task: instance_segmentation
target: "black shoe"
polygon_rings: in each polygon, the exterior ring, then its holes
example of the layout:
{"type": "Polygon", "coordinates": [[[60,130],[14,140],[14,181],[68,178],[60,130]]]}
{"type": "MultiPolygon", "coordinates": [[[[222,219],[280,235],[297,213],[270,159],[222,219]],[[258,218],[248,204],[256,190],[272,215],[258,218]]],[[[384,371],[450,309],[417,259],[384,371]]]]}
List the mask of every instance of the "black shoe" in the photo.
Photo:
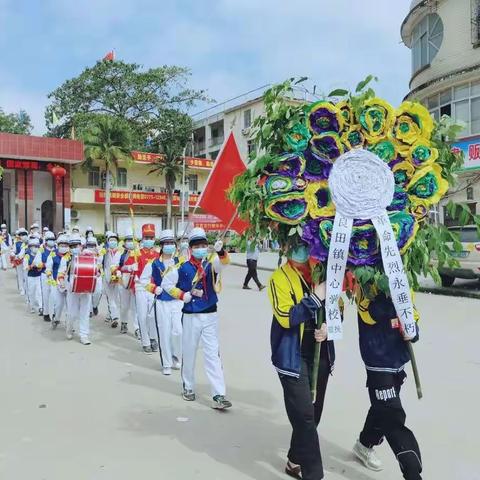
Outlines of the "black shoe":
{"type": "Polygon", "coordinates": [[[51,320],[50,316],[48,315],[44,315],[43,318],[45,322],[50,322],[51,320]]]}
{"type": "Polygon", "coordinates": [[[213,397],[213,402],[212,407],[213,409],[224,410],[232,407],[232,403],[226,399],[223,395],[217,395],[213,397]]]}
{"type": "Polygon", "coordinates": [[[246,285],[245,284],[242,288],[245,290],[251,290],[251,287],[250,287],[246,285]]]}
{"type": "Polygon", "coordinates": [[[188,390],[184,389],[182,394],[182,398],[186,401],[195,401],[196,397],[194,392],[192,391],[194,390],[188,390]]]}
{"type": "Polygon", "coordinates": [[[144,353],[148,355],[151,355],[152,354],[152,350],[150,346],[143,346],[142,348],[144,353]]]}
{"type": "Polygon", "coordinates": [[[117,328],[118,324],[118,319],[113,319],[111,325],[112,328],[117,328]]]}
{"type": "Polygon", "coordinates": [[[257,288],[259,288],[259,291],[261,291],[265,289],[267,287],[265,285],[261,285],[257,288]]]}
{"type": "Polygon", "coordinates": [[[55,320],[53,320],[51,325],[53,330],[55,330],[59,324],[60,322],[54,319],[55,320]]]}
{"type": "Polygon", "coordinates": [[[98,307],[93,307],[93,315],[96,316],[98,315],[98,307]]]}
{"type": "Polygon", "coordinates": [[[158,352],[158,344],[157,340],[153,339],[150,340],[151,344],[151,348],[152,352],[158,352]]]}
{"type": "Polygon", "coordinates": [[[300,465],[293,464],[289,461],[287,461],[287,464],[285,468],[285,473],[289,476],[296,479],[301,480],[302,478],[300,465]]]}
{"type": "Polygon", "coordinates": [[[127,323],[123,323],[122,321],[120,331],[121,334],[125,334],[129,332],[128,331],[127,323]]]}

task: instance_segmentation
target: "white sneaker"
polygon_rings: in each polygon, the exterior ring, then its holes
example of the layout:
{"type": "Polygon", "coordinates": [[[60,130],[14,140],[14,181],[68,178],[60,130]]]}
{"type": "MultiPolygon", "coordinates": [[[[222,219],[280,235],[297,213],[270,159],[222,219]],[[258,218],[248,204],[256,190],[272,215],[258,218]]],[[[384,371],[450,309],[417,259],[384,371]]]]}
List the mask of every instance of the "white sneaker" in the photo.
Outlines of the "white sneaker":
{"type": "Polygon", "coordinates": [[[164,367],[163,370],[163,375],[171,375],[172,371],[170,367],[164,367]]]}
{"type": "Polygon", "coordinates": [[[356,457],[365,465],[365,467],[373,471],[381,471],[383,468],[382,462],[380,460],[377,456],[373,448],[368,448],[363,445],[358,439],[353,448],[353,452],[356,457]]]}
{"type": "Polygon", "coordinates": [[[180,370],[181,368],[181,362],[177,361],[179,360],[174,360],[173,363],[172,369],[175,370],[180,370]]]}
{"type": "Polygon", "coordinates": [[[67,330],[66,335],[67,340],[72,340],[73,338],[73,331],[71,330],[67,330]]]}
{"type": "Polygon", "coordinates": [[[88,337],[81,337],[80,339],[80,343],[84,345],[90,345],[91,343],[88,337]]]}

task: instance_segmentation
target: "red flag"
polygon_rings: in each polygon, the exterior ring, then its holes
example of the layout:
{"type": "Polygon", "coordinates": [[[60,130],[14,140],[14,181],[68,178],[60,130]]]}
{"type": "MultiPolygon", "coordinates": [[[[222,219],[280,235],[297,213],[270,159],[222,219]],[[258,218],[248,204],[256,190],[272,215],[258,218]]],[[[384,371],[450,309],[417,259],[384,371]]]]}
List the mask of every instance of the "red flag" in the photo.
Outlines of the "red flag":
{"type": "Polygon", "coordinates": [[[115,55],[113,50],[109,52],[103,57],[103,61],[114,61],[115,59],[115,55]]]}
{"type": "MultiPolygon", "coordinates": [[[[230,134],[215,162],[204,189],[198,201],[198,205],[206,212],[217,217],[228,226],[236,214],[236,207],[227,197],[227,192],[231,186],[234,178],[245,171],[246,167],[240,156],[234,137],[233,133],[230,134]]],[[[236,217],[231,224],[231,229],[241,234],[248,228],[249,224],[236,217]]]]}

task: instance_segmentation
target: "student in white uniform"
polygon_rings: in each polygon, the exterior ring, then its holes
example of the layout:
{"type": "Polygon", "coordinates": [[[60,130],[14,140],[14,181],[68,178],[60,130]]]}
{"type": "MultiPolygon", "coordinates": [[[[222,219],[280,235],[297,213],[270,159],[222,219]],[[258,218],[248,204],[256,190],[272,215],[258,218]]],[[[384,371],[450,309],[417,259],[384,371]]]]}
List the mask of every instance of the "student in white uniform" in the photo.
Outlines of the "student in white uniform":
{"type": "Polygon", "coordinates": [[[25,296],[25,300],[28,302],[26,279],[27,277],[25,269],[24,271],[23,261],[26,250],[28,246],[28,233],[25,228],[21,228],[17,230],[17,237],[18,239],[15,243],[12,258],[12,262],[15,267],[16,271],[17,279],[17,285],[20,295],[25,296]]]}
{"type": "Polygon", "coordinates": [[[48,231],[44,235],[44,242],[38,252],[34,261],[35,264],[42,267],[41,274],[42,309],[44,321],[49,322],[51,321],[50,312],[51,286],[46,271],[46,267],[48,259],[55,254],[55,233],[48,231]]]}
{"type": "Polygon", "coordinates": [[[0,250],[0,265],[2,270],[6,270],[10,267],[9,257],[12,250],[13,244],[12,236],[8,232],[6,224],[1,224],[1,231],[0,235],[1,239],[0,250]]]}
{"type": "Polygon", "coordinates": [[[115,329],[118,325],[120,313],[119,308],[120,301],[119,292],[119,283],[121,276],[118,268],[120,259],[121,251],[118,245],[118,236],[115,232],[110,232],[106,240],[106,251],[103,260],[103,266],[104,282],[103,286],[106,297],[108,310],[108,317],[106,318],[106,322],[111,321],[111,327],[115,329]]]}
{"type": "Polygon", "coordinates": [[[31,313],[38,313],[41,317],[43,314],[42,307],[41,276],[42,266],[35,263],[35,258],[39,250],[40,243],[38,238],[31,236],[28,241],[28,246],[23,257],[23,266],[26,277],[27,296],[29,308],[31,313]]]}

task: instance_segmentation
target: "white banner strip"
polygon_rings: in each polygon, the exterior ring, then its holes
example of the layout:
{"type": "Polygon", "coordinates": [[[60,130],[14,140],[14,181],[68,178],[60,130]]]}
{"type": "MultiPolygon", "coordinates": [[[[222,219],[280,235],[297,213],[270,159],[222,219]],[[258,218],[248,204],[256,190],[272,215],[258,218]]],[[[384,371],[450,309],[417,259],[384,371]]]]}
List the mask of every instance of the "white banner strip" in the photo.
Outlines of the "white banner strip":
{"type": "Polygon", "coordinates": [[[353,224],[353,219],[345,217],[337,212],[334,222],[330,243],[327,267],[326,306],[326,317],[328,336],[328,340],[340,340],[343,336],[343,329],[339,301],[342,291],[344,277],[345,275],[353,224]]]}
{"type": "Polygon", "coordinates": [[[414,318],[414,312],[407,275],[406,274],[396,240],[387,212],[377,217],[372,218],[372,222],[377,232],[380,242],[381,253],[385,274],[388,276],[391,296],[397,314],[407,338],[413,339],[416,335],[416,324],[414,318]]]}

